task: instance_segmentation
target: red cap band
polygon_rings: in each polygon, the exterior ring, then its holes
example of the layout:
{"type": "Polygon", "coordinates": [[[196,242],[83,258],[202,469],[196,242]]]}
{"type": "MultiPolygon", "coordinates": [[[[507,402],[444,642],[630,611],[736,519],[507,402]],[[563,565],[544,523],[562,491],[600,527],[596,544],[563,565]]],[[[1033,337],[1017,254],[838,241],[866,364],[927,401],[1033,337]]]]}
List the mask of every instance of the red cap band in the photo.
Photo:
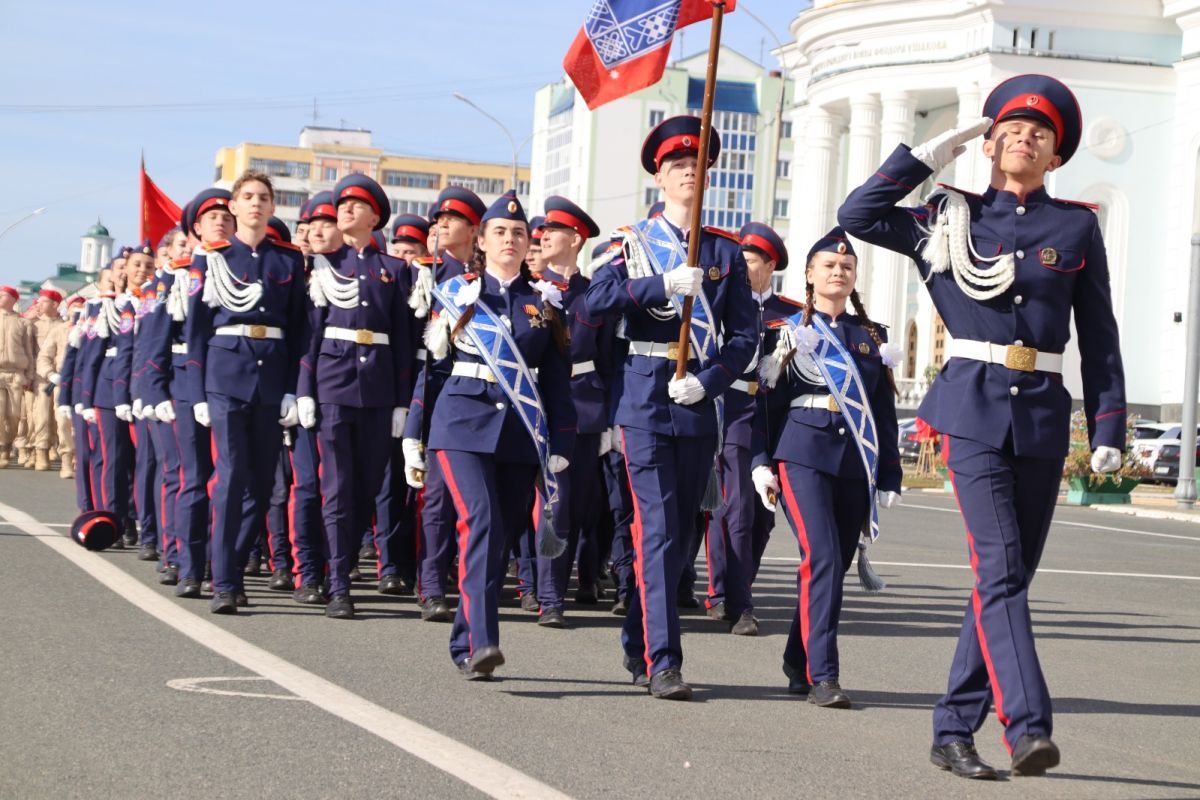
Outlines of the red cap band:
{"type": "Polygon", "coordinates": [[[400,225],[394,232],[393,237],[393,241],[403,238],[410,238],[418,242],[424,242],[428,236],[420,229],[414,226],[404,225],[400,225]]]}
{"type": "Polygon", "coordinates": [[[6,293],[10,295],[15,299],[19,300],[19,294],[18,290],[10,286],[0,286],[0,292],[6,293]]]}
{"type": "Polygon", "coordinates": [[[334,206],[326,203],[327,204],[321,204],[312,208],[309,219],[312,220],[321,217],[326,217],[336,219],[336,210],[334,206]]]}
{"type": "Polygon", "coordinates": [[[336,201],[340,203],[341,200],[349,198],[359,199],[366,203],[374,210],[377,215],[383,215],[377,201],[371,193],[366,188],[358,186],[348,186],[343,189],[336,201]]]}
{"type": "Polygon", "coordinates": [[[671,137],[664,140],[656,151],[655,160],[656,167],[660,167],[663,159],[669,154],[680,151],[692,151],[698,153],[699,143],[699,136],[688,133],[671,137]]]}
{"type": "Polygon", "coordinates": [[[766,239],[756,234],[751,233],[746,235],[740,243],[744,246],[752,246],[762,251],[768,255],[771,260],[779,262],[779,255],[774,246],[766,239]]]}
{"type": "Polygon", "coordinates": [[[564,211],[555,209],[547,212],[545,216],[545,223],[551,223],[559,225],[564,225],[576,231],[584,239],[588,239],[588,227],[580,219],[569,213],[564,211]]]}
{"type": "Polygon", "coordinates": [[[281,234],[272,226],[268,226],[266,230],[266,236],[272,240],[272,241],[279,242],[283,241],[281,234]]]}
{"type": "Polygon", "coordinates": [[[1050,100],[1039,94],[1022,94],[1013,98],[1001,108],[996,117],[996,124],[1003,122],[1007,115],[1020,111],[1036,111],[1049,119],[1055,131],[1056,137],[1056,153],[1061,144],[1065,128],[1062,116],[1059,111],[1050,100]]]}
{"type": "Polygon", "coordinates": [[[221,197],[213,197],[204,201],[196,211],[195,218],[197,219],[207,211],[214,207],[219,207],[228,209],[229,201],[221,197]]]}
{"type": "Polygon", "coordinates": [[[459,200],[448,198],[442,202],[433,215],[434,216],[443,211],[451,211],[459,214],[463,216],[474,225],[479,225],[481,218],[470,205],[459,200]]]}

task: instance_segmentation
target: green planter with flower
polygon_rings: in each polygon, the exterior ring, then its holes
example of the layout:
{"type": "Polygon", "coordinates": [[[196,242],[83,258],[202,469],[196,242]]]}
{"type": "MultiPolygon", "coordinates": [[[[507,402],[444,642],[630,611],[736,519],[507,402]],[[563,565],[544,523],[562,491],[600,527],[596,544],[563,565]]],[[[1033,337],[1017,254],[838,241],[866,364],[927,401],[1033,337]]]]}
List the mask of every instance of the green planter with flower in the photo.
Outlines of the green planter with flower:
{"type": "Polygon", "coordinates": [[[1133,455],[1134,427],[1135,420],[1131,418],[1127,421],[1125,451],[1120,469],[1111,474],[1099,474],[1092,471],[1090,465],[1092,452],[1089,444],[1086,420],[1081,411],[1075,411],[1071,417],[1070,449],[1064,464],[1063,478],[1068,482],[1067,505],[1126,504],[1131,502],[1130,493],[1148,473],[1147,468],[1133,455]]]}

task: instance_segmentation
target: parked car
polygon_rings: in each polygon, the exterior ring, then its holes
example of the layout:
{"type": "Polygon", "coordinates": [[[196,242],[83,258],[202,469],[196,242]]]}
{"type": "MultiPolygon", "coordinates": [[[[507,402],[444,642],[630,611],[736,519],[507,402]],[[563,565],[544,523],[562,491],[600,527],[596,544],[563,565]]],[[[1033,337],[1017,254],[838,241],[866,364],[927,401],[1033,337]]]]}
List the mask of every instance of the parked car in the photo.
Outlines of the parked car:
{"type": "MultiPolygon", "coordinates": [[[[1181,442],[1177,439],[1161,446],[1158,451],[1156,460],[1152,469],[1152,479],[1168,483],[1177,483],[1179,476],[1179,472],[1181,449],[1181,442]]],[[[1200,463],[1200,446],[1197,446],[1197,462],[1200,463]]]]}
{"type": "Polygon", "coordinates": [[[1135,426],[1133,449],[1134,456],[1151,471],[1151,480],[1157,479],[1156,464],[1161,448],[1170,443],[1179,444],[1182,427],[1177,423],[1139,422],[1135,426]]]}

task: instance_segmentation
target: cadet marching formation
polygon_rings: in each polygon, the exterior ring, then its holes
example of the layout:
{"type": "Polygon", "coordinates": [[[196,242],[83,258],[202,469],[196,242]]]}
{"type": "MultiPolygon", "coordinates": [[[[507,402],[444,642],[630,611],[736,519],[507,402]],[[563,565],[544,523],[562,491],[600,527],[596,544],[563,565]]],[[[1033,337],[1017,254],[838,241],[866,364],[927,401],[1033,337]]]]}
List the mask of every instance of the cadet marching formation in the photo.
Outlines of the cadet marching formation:
{"type": "MultiPolygon", "coordinates": [[[[356,615],[351,589],[367,559],[376,561],[379,593],[416,596],[422,620],[451,622],[450,660],[467,680],[489,680],[504,662],[497,611],[506,576],[514,576],[521,603],[546,628],[565,628],[571,573],[579,604],[596,604],[610,572],[625,670],[655,698],[687,700],[678,609],[697,606],[694,563],[702,544],[708,566],[706,613],[740,636],[758,633],[752,588],[779,502],[798,542],[797,602],[782,661],[788,689],[820,707],[846,708],[837,645],[844,576],[856,556],[865,588],[883,588],[863,556],[880,529],[878,510],[899,503],[901,484],[893,376],[897,353],[859,298],[853,237],[911,256],[954,340],[949,360],[919,412],[943,437],[976,578],[945,695],[935,708],[932,762],[965,778],[997,777],[975,750],[973,736],[994,707],[1017,774],[1041,774],[1058,763],[1049,698],[1034,648],[1027,594],[1048,530],[1066,449],[1070,397],[1061,384],[1062,355],[1075,311],[1095,471],[1117,469],[1125,436],[1123,375],[1103,245],[1094,213],[1045,193],[1044,175],[1068,161],[1080,142],[1081,112],[1069,88],[1043,75],[1006,80],[988,97],[982,120],[914,148],[902,145],[839,210],[840,225],[811,246],[804,261],[805,298],[782,297],[772,290],[772,274],[790,268],[787,247],[771,227],[752,222],[736,234],[708,227],[698,234],[699,267],[688,267],[689,223],[705,187],[697,185],[699,119],[671,117],[649,133],[640,161],[662,192],[662,204],[589,251],[600,229],[580,205],[557,195],[531,220],[512,190],[488,207],[467,188],[446,188],[426,218],[390,215],[389,198],[372,178],[353,174],[305,203],[295,234],[275,218],[270,178],[246,171],[229,190],[207,188],[186,204],[179,226],[159,242],[126,249],[99,278],[99,296],[85,302],[43,287],[32,325],[13,312],[18,292],[0,286],[0,459],[48,469],[53,448],[77,486],[76,539],[90,548],[135,547],[182,599],[208,597],[211,613],[234,614],[248,605],[244,576],[270,569],[269,587],[340,620],[356,615]],[[943,186],[919,209],[895,205],[979,136],[993,171],[984,195],[943,186]],[[677,377],[682,307],[692,302],[686,375],[677,377]]],[[[715,135],[704,158],[714,163],[721,145],[715,135]]]]}

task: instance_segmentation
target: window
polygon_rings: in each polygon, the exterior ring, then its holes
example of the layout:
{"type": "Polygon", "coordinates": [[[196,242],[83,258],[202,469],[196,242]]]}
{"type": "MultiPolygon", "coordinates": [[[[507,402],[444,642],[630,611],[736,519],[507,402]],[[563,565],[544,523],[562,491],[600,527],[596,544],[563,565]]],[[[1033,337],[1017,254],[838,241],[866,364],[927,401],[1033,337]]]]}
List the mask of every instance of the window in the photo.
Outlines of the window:
{"type": "MultiPolygon", "coordinates": [[[[759,118],[757,114],[723,111],[716,111],[713,116],[714,129],[721,134],[722,154],[710,172],[710,185],[704,200],[704,223],[736,231],[752,219],[755,162],[756,134],[759,118]]],[[[699,109],[688,109],[695,112],[699,109]]]]}
{"type": "Polygon", "coordinates": [[[326,166],[323,170],[323,181],[335,182],[338,180],[337,167],[326,166]]]}
{"type": "Polygon", "coordinates": [[[572,138],[572,115],[569,109],[561,113],[553,115],[548,119],[544,184],[542,188],[544,197],[555,194],[567,194],[571,175],[570,161],[572,138]]]}
{"type": "Polygon", "coordinates": [[[1031,29],[1030,36],[1030,50],[1036,50],[1037,44],[1038,29],[1034,28],[1035,29],[1031,29]]]}
{"type": "Polygon", "coordinates": [[[531,187],[529,180],[518,180],[516,190],[518,195],[528,196],[531,187]]]}
{"type": "Polygon", "coordinates": [[[219,165],[215,167],[213,181],[217,182],[221,180],[223,172],[223,167],[219,165]]]}
{"type": "Polygon", "coordinates": [[[440,174],[430,173],[390,170],[383,170],[383,185],[411,188],[430,189],[438,190],[440,183],[440,174]]]}
{"type": "Polygon", "coordinates": [[[665,112],[662,110],[651,110],[649,113],[649,127],[654,128],[665,120],[665,112]]]}
{"type": "Polygon", "coordinates": [[[933,366],[939,369],[943,366],[945,358],[945,343],[946,327],[940,315],[935,311],[933,330],[933,339],[932,343],[933,349],[931,362],[933,366]]]}
{"type": "Polygon", "coordinates": [[[1055,31],[1049,31],[1047,38],[1047,50],[1054,50],[1055,35],[1055,31]]]}
{"type": "Polygon", "coordinates": [[[308,200],[308,195],[303,192],[275,190],[275,201],[277,206],[298,207],[308,200]]]}
{"type": "Polygon", "coordinates": [[[1014,49],[1019,47],[1019,28],[1014,28],[1012,35],[1012,46],[1014,49]]]}
{"type": "Polygon", "coordinates": [[[777,178],[790,179],[790,168],[791,160],[786,158],[781,158],[777,160],[776,174],[777,178]]]}
{"type": "Polygon", "coordinates": [[[488,194],[501,195],[506,189],[506,178],[487,178],[471,176],[462,176],[450,175],[447,179],[447,186],[458,186],[469,189],[479,195],[488,194]]]}
{"type": "Polygon", "coordinates": [[[250,158],[250,169],[264,173],[272,177],[290,177],[302,179],[310,178],[310,164],[303,162],[275,159],[250,158]]]}
{"type": "Polygon", "coordinates": [[[788,121],[784,121],[782,125],[782,137],[786,139],[792,137],[793,124],[790,120],[788,121]]]}
{"type": "Polygon", "coordinates": [[[427,216],[429,212],[430,203],[424,201],[406,200],[399,200],[394,198],[390,198],[391,211],[393,215],[406,214],[413,214],[421,216],[427,216]]]}
{"type": "Polygon", "coordinates": [[[660,190],[656,187],[650,187],[644,189],[643,205],[648,207],[659,201],[660,197],[660,190]]]}
{"type": "Polygon", "coordinates": [[[776,199],[774,202],[773,216],[779,219],[787,219],[789,215],[790,205],[790,199],[776,199]]]}

